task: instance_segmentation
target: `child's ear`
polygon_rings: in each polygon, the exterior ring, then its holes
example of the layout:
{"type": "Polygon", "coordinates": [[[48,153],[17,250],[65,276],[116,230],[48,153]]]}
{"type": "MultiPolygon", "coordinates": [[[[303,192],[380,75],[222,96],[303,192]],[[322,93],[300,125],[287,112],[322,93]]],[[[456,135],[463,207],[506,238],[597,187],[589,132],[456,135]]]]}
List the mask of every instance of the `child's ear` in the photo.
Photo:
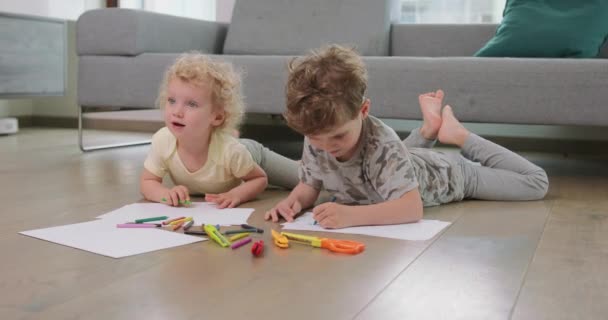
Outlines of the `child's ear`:
{"type": "Polygon", "coordinates": [[[222,109],[218,109],[220,110],[215,111],[213,116],[212,125],[218,127],[216,126],[220,126],[224,123],[225,119],[225,111],[222,109]]]}
{"type": "Polygon", "coordinates": [[[361,106],[360,112],[361,114],[362,119],[364,119],[369,115],[369,111],[371,106],[371,100],[366,98],[361,106]]]}

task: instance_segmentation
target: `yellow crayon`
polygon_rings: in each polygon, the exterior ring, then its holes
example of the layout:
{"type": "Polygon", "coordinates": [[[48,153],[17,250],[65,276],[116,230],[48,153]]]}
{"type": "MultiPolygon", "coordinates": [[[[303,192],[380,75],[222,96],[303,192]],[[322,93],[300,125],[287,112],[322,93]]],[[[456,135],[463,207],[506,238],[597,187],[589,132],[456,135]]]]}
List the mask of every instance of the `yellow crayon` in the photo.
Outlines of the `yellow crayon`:
{"type": "Polygon", "coordinates": [[[248,236],[251,233],[247,232],[243,232],[245,233],[239,233],[232,236],[228,239],[232,242],[248,236]]]}
{"type": "Polygon", "coordinates": [[[193,220],[193,218],[192,217],[188,217],[183,219],[173,221],[168,224],[170,225],[174,225],[179,223],[183,223],[193,220]]]}

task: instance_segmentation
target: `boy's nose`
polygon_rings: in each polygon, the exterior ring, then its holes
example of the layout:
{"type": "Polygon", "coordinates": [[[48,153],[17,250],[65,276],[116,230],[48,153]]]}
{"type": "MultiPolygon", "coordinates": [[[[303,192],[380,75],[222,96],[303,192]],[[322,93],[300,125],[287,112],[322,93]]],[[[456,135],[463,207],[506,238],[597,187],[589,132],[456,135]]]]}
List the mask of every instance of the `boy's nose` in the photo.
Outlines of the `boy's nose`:
{"type": "Polygon", "coordinates": [[[331,150],[335,149],[335,145],[332,142],[328,141],[323,143],[323,149],[327,151],[331,151],[331,150]]]}

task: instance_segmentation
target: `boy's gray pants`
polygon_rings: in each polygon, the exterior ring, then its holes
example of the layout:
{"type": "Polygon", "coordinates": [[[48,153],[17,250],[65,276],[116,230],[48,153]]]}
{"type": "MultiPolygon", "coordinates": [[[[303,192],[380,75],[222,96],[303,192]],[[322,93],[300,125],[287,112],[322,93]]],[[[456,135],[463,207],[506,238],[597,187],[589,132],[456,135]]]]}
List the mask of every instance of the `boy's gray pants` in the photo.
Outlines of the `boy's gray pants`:
{"type": "MultiPolygon", "coordinates": [[[[456,167],[455,169],[460,169],[464,178],[464,197],[471,199],[505,201],[540,200],[547,194],[549,182],[546,172],[541,168],[513,152],[471,132],[461,149],[461,154],[450,158],[456,167]]],[[[421,136],[417,128],[403,141],[406,147],[432,148],[436,141],[428,140],[421,136]]]]}
{"type": "MultiPolygon", "coordinates": [[[[461,156],[451,158],[456,170],[460,169],[464,178],[464,197],[469,198],[486,200],[509,201],[534,200],[541,199],[546,195],[549,183],[545,171],[524,158],[507,149],[471,133],[461,149],[461,156]],[[471,163],[471,161],[480,163],[481,165],[471,163]]],[[[255,161],[268,175],[269,184],[289,189],[293,189],[299,182],[299,162],[275,153],[257,142],[249,139],[240,139],[241,143],[246,146],[255,161]]],[[[403,142],[406,147],[415,147],[432,148],[436,141],[427,140],[421,136],[419,129],[415,129],[403,142]]]]}
{"type": "Polygon", "coordinates": [[[471,133],[460,150],[463,157],[474,162],[479,162],[481,166],[472,164],[462,159],[460,164],[465,178],[465,198],[505,201],[538,200],[543,198],[547,194],[549,183],[546,171],[513,152],[505,148],[471,133]]]}

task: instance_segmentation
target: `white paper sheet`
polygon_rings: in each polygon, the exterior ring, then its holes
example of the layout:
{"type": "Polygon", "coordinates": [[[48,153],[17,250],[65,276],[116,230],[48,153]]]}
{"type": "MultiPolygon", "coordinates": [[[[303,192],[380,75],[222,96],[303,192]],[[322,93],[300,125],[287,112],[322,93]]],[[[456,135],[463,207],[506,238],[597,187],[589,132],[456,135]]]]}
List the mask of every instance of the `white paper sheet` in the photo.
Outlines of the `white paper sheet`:
{"type": "Polygon", "coordinates": [[[136,203],[124,206],[118,209],[96,217],[106,220],[113,221],[117,223],[131,222],[137,219],[147,218],[161,216],[167,216],[170,218],[174,218],[182,216],[188,217],[192,217],[196,224],[202,224],[237,225],[247,223],[247,220],[254,210],[250,208],[234,208],[218,209],[215,204],[204,202],[194,202],[188,207],[174,207],[158,203],[136,203]]]}
{"type": "Polygon", "coordinates": [[[313,225],[314,221],[312,216],[312,212],[307,212],[299,217],[292,223],[287,222],[282,224],[284,230],[301,230],[353,234],[359,234],[405,240],[427,240],[432,238],[451,223],[437,220],[422,220],[416,223],[403,224],[397,225],[371,226],[352,227],[340,229],[325,229],[318,225],[313,225]]]}
{"type": "Polygon", "coordinates": [[[81,223],[28,231],[20,232],[21,234],[67,246],[87,251],[114,258],[119,258],[178,246],[208,240],[205,238],[187,235],[180,233],[157,229],[147,229],[117,228],[115,222],[104,219],[81,223]]]}

